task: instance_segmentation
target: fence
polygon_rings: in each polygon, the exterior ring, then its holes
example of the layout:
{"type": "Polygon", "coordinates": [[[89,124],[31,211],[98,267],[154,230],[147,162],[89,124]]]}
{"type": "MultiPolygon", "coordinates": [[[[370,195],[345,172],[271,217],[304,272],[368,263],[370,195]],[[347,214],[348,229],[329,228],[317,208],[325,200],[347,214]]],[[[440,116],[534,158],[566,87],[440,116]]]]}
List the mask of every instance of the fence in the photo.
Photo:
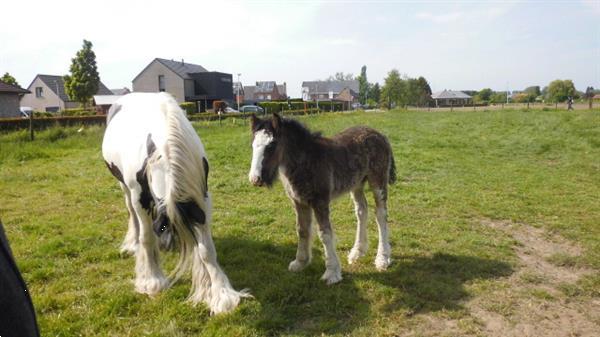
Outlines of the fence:
{"type": "MultiPolygon", "coordinates": [[[[33,130],[42,130],[50,127],[59,126],[73,126],[106,125],[106,115],[96,115],[94,116],[82,116],[54,117],[34,118],[33,120],[21,118],[16,118],[0,119],[0,132],[17,130],[22,129],[29,129],[31,124],[33,130]]],[[[206,121],[223,120],[229,118],[246,118],[251,115],[247,113],[227,113],[219,115],[215,113],[203,113],[201,114],[193,114],[188,117],[190,121],[206,121]]],[[[320,112],[316,107],[311,109],[291,110],[281,112],[282,115],[291,115],[314,114],[320,112]]]]}

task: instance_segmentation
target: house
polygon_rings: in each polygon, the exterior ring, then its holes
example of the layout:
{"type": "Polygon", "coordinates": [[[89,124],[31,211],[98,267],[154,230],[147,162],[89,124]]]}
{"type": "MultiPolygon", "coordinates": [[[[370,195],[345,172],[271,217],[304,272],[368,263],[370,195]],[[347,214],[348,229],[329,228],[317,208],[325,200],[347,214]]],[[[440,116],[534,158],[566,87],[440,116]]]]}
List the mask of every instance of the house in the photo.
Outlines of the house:
{"type": "Polygon", "coordinates": [[[17,86],[13,85],[0,81],[0,118],[17,117],[21,116],[20,109],[20,101],[25,94],[30,93],[30,91],[24,89],[17,86]]]}
{"type": "Polygon", "coordinates": [[[244,102],[252,104],[259,102],[266,101],[279,100],[283,100],[287,99],[287,86],[285,82],[279,86],[275,81],[257,81],[254,86],[248,86],[244,87],[244,102]]]}
{"type": "Polygon", "coordinates": [[[93,104],[98,114],[107,114],[111,106],[119,99],[124,95],[118,95],[114,94],[116,95],[94,95],[93,98],[93,104]]]}
{"type": "Polygon", "coordinates": [[[349,109],[352,105],[358,101],[359,91],[359,82],[356,80],[345,80],[341,81],[337,80],[331,81],[308,81],[302,82],[302,98],[306,101],[340,101],[344,102],[345,109],[349,109]]]}
{"type": "MultiPolygon", "coordinates": [[[[24,96],[21,102],[22,105],[30,107],[36,111],[58,112],[65,109],[76,108],[80,106],[80,103],[71,100],[66,93],[64,81],[62,76],[50,75],[44,75],[38,74],[28,87],[29,93],[24,96]]],[[[112,95],[112,92],[100,81],[96,95],[112,95]]]]}
{"type": "Polygon", "coordinates": [[[213,102],[217,100],[222,100],[231,104],[233,101],[233,91],[232,74],[217,72],[212,72],[197,64],[187,63],[183,60],[179,61],[170,60],[159,58],[155,58],[132,80],[133,92],[167,92],[174,96],[178,103],[189,102],[197,103],[198,111],[205,111],[212,106],[213,102]]]}
{"type": "Polygon", "coordinates": [[[115,95],[117,95],[122,96],[127,94],[131,92],[129,88],[125,87],[118,89],[110,89],[111,92],[115,95]]]}
{"type": "Polygon", "coordinates": [[[431,96],[435,103],[436,107],[451,106],[462,106],[467,105],[472,103],[472,97],[460,91],[444,90],[443,91],[434,93],[431,96]]]}

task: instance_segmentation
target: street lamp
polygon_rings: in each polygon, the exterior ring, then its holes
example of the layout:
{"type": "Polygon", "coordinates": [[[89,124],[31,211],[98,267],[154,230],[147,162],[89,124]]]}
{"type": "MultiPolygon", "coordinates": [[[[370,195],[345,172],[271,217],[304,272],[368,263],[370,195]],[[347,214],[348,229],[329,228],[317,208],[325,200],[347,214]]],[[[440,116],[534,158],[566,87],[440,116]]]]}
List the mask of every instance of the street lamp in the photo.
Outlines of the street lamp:
{"type": "Polygon", "coordinates": [[[237,102],[237,109],[239,112],[240,106],[239,98],[240,94],[241,84],[240,79],[241,73],[237,73],[237,78],[238,76],[237,83],[238,81],[237,90],[236,100],[237,102]]]}

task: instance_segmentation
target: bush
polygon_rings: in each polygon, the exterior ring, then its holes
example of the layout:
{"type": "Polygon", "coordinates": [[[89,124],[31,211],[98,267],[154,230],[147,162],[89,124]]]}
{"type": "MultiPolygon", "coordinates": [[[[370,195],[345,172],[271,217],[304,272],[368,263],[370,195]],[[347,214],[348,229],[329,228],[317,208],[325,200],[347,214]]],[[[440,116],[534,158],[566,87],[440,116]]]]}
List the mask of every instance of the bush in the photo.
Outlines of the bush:
{"type": "Polygon", "coordinates": [[[34,111],[34,118],[39,118],[52,117],[54,116],[51,112],[39,111],[34,111]]]}
{"type": "Polygon", "coordinates": [[[193,102],[184,102],[180,104],[180,106],[188,115],[197,113],[197,105],[193,102]]]}
{"type": "Polygon", "coordinates": [[[96,115],[96,111],[80,108],[75,108],[71,109],[66,109],[59,113],[63,116],[89,116],[96,115]]]}

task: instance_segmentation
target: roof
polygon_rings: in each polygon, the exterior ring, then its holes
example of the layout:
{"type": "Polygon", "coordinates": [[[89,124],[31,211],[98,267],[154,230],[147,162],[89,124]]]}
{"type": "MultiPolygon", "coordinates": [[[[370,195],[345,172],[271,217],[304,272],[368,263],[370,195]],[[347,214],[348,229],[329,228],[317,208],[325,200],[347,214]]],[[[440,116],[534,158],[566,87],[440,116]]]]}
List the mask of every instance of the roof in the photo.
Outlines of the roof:
{"type": "Polygon", "coordinates": [[[93,99],[96,105],[110,105],[114,104],[117,100],[123,96],[124,95],[95,95],[94,94],[93,99]]]}
{"type": "MultiPolygon", "coordinates": [[[[71,101],[66,93],[64,81],[63,76],[51,75],[40,75],[42,74],[36,76],[48,87],[49,87],[51,91],[58,95],[62,101],[71,101]]],[[[97,94],[100,95],[113,95],[112,91],[105,86],[102,82],[99,82],[97,94]]]]}
{"type": "Polygon", "coordinates": [[[454,98],[463,99],[468,99],[472,97],[460,91],[444,90],[444,91],[433,93],[431,96],[432,99],[450,99],[454,98]]]}
{"type": "Polygon", "coordinates": [[[600,94],[595,94],[593,97],[593,99],[600,99],[600,94]]]}
{"type": "Polygon", "coordinates": [[[208,70],[201,66],[196,64],[189,63],[185,63],[184,60],[178,61],[164,59],[160,58],[156,58],[156,60],[177,74],[184,79],[190,79],[189,74],[191,73],[208,72],[208,70]]]}
{"type": "Polygon", "coordinates": [[[256,83],[256,87],[255,92],[258,93],[269,93],[273,92],[274,87],[276,87],[276,82],[274,81],[257,81],[256,83]]]}
{"type": "Polygon", "coordinates": [[[124,88],[112,89],[109,90],[115,95],[123,95],[127,94],[131,92],[129,88],[125,87],[124,88]]]}
{"type": "Polygon", "coordinates": [[[18,86],[13,85],[0,81],[0,92],[5,93],[12,93],[23,94],[30,93],[30,91],[22,88],[18,86]]]}
{"type": "Polygon", "coordinates": [[[335,94],[339,94],[344,88],[348,88],[356,93],[360,92],[359,91],[359,84],[357,80],[348,80],[340,81],[337,80],[333,81],[308,81],[302,82],[302,87],[308,87],[311,94],[326,94],[332,92],[335,94]]]}

